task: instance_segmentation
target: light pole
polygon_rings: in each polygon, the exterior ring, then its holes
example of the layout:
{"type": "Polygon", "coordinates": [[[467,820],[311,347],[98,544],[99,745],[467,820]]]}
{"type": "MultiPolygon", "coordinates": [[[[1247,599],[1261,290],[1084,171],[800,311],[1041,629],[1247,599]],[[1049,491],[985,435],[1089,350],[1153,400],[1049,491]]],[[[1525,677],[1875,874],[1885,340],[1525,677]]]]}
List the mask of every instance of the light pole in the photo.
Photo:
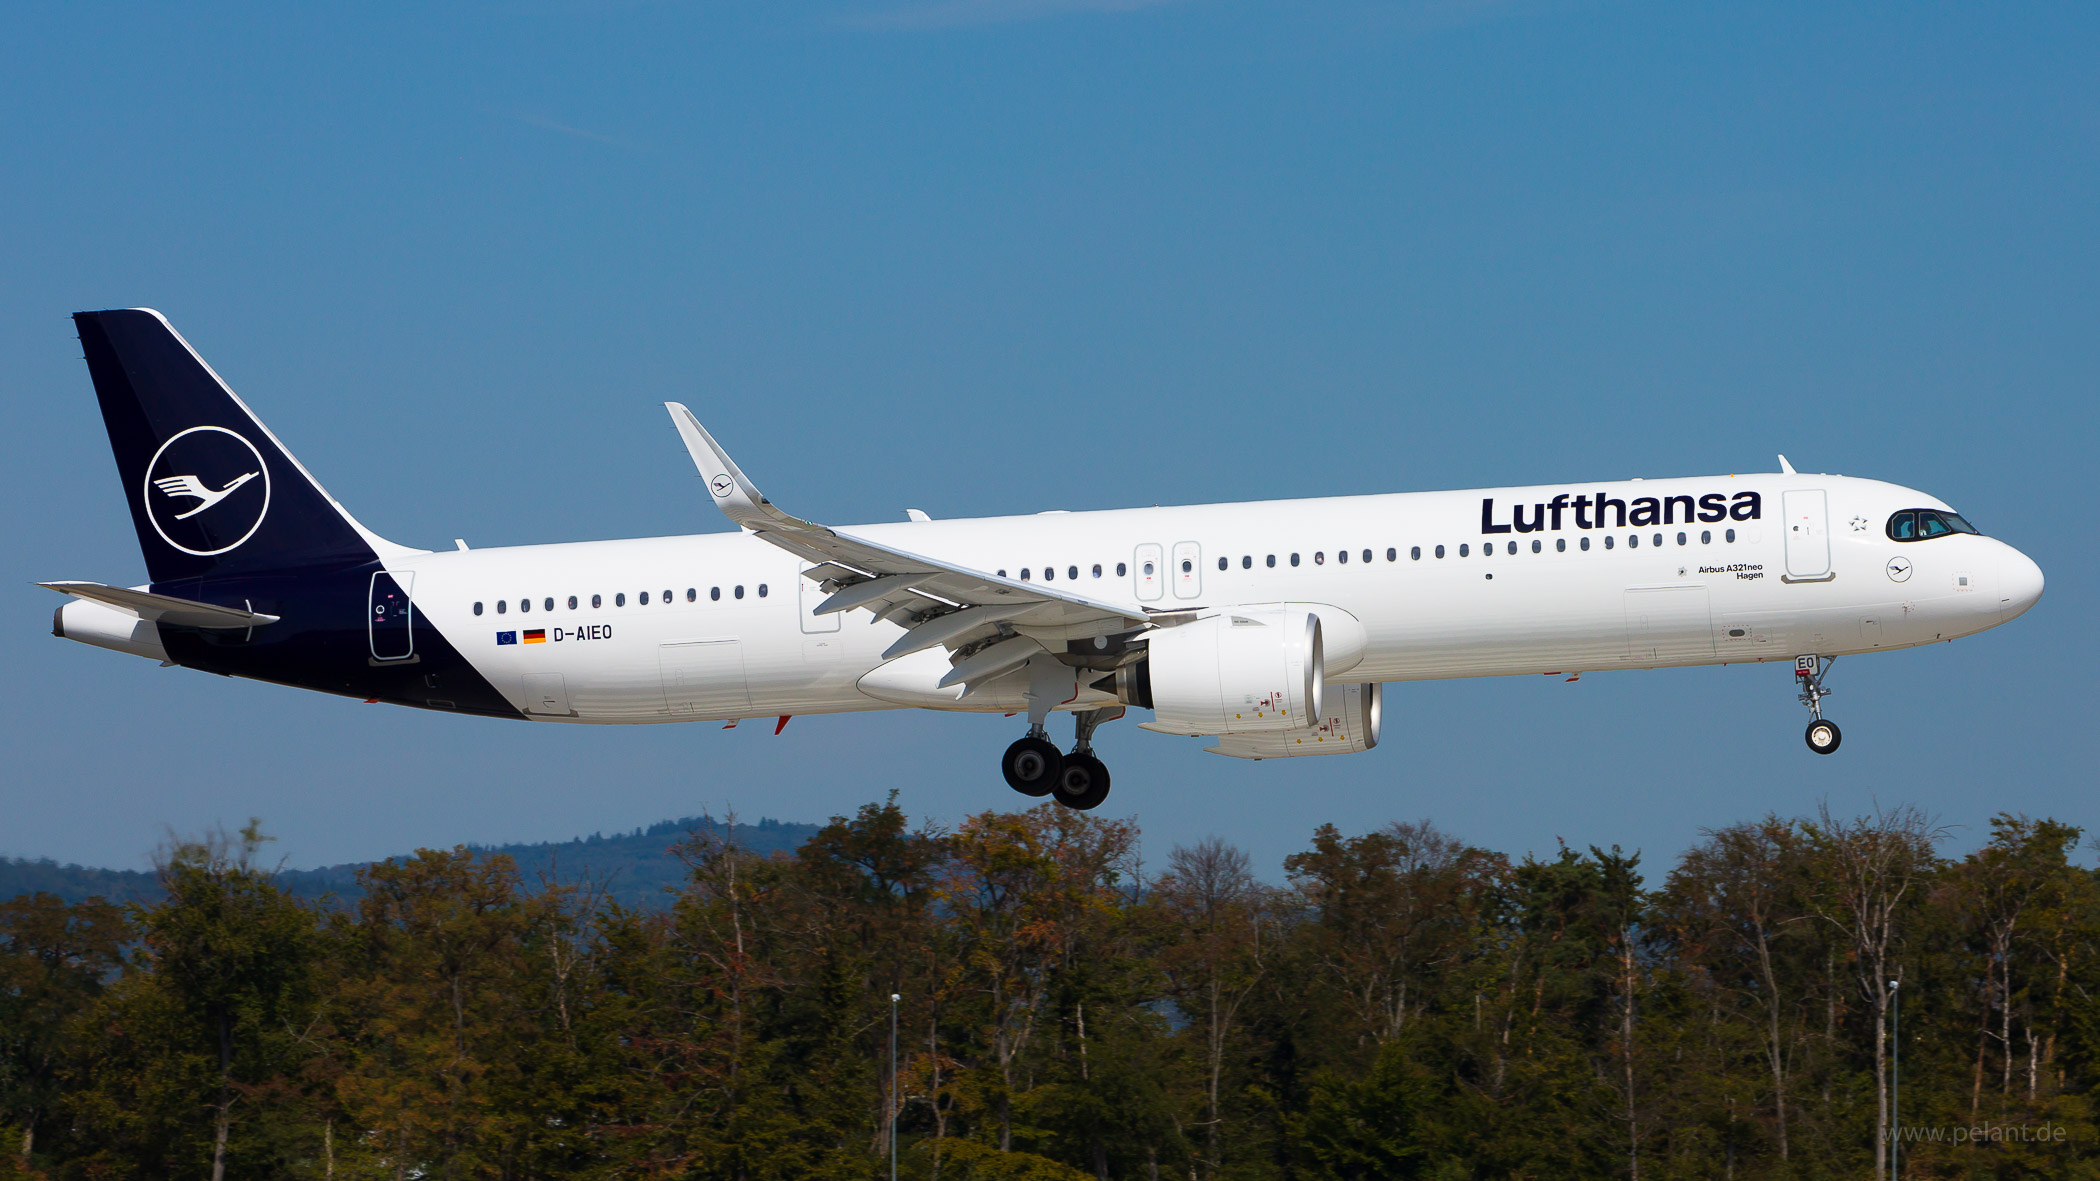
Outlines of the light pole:
{"type": "Polygon", "coordinates": [[[897,1052],[898,1010],[901,995],[893,992],[890,998],[892,1005],[890,1036],[890,1075],[889,1149],[891,1181],[897,1181],[897,1115],[899,1106],[897,1052]]]}
{"type": "Polygon", "coordinates": [[[1889,985],[1892,996],[1894,1034],[1893,1039],[1891,1101],[1892,1113],[1890,1155],[1890,1181],[1900,1181],[1899,1157],[1901,1140],[1900,1107],[1900,980],[1890,980],[1889,985]]]}

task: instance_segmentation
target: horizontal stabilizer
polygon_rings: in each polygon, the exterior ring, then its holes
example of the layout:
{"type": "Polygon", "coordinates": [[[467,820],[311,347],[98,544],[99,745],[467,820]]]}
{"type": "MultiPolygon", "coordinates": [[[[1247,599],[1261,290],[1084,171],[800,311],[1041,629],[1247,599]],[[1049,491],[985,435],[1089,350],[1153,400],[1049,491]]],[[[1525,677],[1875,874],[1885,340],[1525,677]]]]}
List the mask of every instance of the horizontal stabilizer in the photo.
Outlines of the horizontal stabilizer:
{"type": "Polygon", "coordinates": [[[247,629],[278,622],[279,616],[174,597],[141,590],[80,581],[57,581],[38,584],[55,591],[104,604],[126,614],[159,624],[217,630],[247,629]]]}

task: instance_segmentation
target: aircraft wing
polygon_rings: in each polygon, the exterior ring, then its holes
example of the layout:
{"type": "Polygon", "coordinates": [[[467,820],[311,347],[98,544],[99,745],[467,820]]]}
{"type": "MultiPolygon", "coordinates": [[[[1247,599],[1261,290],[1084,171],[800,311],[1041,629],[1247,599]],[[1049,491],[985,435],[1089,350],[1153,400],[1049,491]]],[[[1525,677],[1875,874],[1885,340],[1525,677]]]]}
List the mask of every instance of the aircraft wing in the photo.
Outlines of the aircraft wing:
{"type": "Polygon", "coordinates": [[[814,610],[818,614],[863,608],[911,629],[884,654],[888,659],[941,644],[955,650],[988,638],[1004,625],[1021,635],[1033,635],[1053,651],[1062,650],[1064,640],[1140,631],[1155,625],[1178,623],[1194,616],[1189,611],[1157,611],[1103,600],[1036,583],[1015,581],[939,558],[913,553],[790,515],[766,498],[683,404],[672,402],[665,405],[714,501],[732,521],[774,545],[818,565],[807,573],[833,594],[814,610]]]}
{"type": "Polygon", "coordinates": [[[213,630],[236,630],[266,625],[278,621],[279,616],[227,607],[134,589],[80,581],[57,581],[38,584],[58,592],[98,602],[134,617],[154,622],[213,630]]]}

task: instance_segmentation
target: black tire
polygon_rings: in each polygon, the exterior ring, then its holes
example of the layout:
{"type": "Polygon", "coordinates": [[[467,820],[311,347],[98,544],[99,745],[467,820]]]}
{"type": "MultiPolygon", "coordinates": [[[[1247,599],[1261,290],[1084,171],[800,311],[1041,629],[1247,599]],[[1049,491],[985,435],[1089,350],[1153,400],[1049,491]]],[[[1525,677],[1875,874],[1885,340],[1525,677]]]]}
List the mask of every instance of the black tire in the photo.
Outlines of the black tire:
{"type": "Polygon", "coordinates": [[[1826,720],[1818,720],[1809,725],[1804,735],[1806,743],[1811,750],[1818,754],[1827,755],[1835,752],[1841,744],[1841,732],[1835,724],[1826,720]]]}
{"type": "Polygon", "coordinates": [[[1062,772],[1057,781],[1054,797],[1059,803],[1076,810],[1092,810],[1104,802],[1109,795],[1111,783],[1109,771],[1101,760],[1089,753],[1076,753],[1065,757],[1062,772]]]}
{"type": "Polygon", "coordinates": [[[1010,745],[1002,759],[1002,770],[1007,784],[1017,792],[1034,798],[1050,794],[1062,775],[1065,760],[1060,751],[1046,739],[1026,736],[1010,745]]]}

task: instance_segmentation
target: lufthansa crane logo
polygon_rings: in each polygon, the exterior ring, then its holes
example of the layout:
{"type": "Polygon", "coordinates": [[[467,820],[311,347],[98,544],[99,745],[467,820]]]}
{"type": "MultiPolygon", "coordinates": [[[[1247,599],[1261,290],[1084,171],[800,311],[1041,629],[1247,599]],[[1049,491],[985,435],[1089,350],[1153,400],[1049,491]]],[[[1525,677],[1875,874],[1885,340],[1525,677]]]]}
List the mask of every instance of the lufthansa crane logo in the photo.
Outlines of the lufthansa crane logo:
{"type": "Polygon", "coordinates": [[[726,473],[715,476],[710,482],[711,491],[718,498],[725,498],[734,490],[734,480],[726,473]]]}
{"type": "Polygon", "coordinates": [[[225,427],[202,426],[187,429],[164,441],[148,465],[141,495],[147,516],[162,539],[175,549],[196,556],[215,556],[236,549],[254,535],[268,512],[271,488],[268,467],[257,448],[247,438],[225,427]]]}

